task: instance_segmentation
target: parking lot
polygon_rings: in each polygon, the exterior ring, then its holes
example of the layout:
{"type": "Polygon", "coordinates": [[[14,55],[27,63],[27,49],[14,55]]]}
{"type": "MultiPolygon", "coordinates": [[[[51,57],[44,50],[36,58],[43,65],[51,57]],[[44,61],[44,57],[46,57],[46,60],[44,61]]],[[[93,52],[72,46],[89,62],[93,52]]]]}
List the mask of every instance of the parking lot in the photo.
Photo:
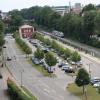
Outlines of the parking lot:
{"type": "MultiPolygon", "coordinates": [[[[44,67],[44,69],[51,73],[53,73],[57,74],[57,78],[59,76],[60,78],[60,74],[62,76],[66,75],[66,73],[73,73],[73,76],[76,72],[77,74],[78,69],[82,67],[82,62],[81,61],[76,63],[70,60],[71,59],[65,60],[57,54],[57,53],[54,49],[49,46],[46,45],[42,42],[36,39],[30,39],[32,40],[28,39],[26,41],[30,43],[30,44],[33,48],[38,48],[44,52],[45,53],[49,52],[50,51],[53,53],[57,60],[57,64],[56,65],[51,67],[51,69],[45,62],[43,58],[41,61],[38,59],[34,58],[34,55],[32,58],[32,62],[37,65],[39,65],[43,67],[44,67]]],[[[33,50],[35,51],[37,49],[33,50]]]]}

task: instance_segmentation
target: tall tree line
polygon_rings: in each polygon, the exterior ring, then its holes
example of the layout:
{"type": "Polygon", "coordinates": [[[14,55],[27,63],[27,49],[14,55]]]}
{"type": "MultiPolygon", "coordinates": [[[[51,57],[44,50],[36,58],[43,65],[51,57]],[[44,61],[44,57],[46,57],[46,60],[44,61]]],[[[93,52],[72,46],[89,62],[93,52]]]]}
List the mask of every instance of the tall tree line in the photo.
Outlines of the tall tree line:
{"type": "Polygon", "coordinates": [[[0,18],[0,52],[2,50],[2,46],[3,46],[5,42],[4,39],[4,35],[5,27],[3,22],[0,18]]]}
{"type": "Polygon", "coordinates": [[[99,42],[95,39],[93,39],[93,35],[97,35],[100,36],[100,27],[99,29],[100,23],[100,8],[99,6],[97,7],[92,4],[88,4],[90,5],[85,6],[82,11],[79,15],[77,15],[70,13],[63,15],[65,16],[60,16],[58,13],[54,12],[51,8],[47,6],[41,7],[35,6],[27,9],[23,9],[19,11],[17,10],[10,11],[9,14],[11,15],[11,19],[9,24],[10,28],[12,26],[11,30],[15,31],[14,30],[18,29],[19,26],[26,20],[30,21],[31,19],[32,23],[30,24],[33,24],[35,20],[35,22],[39,25],[41,25],[53,30],[56,30],[64,32],[65,37],[75,39],[82,42],[95,46],[100,48],[100,42],[99,42]],[[34,21],[32,21],[33,19],[34,21]]]}

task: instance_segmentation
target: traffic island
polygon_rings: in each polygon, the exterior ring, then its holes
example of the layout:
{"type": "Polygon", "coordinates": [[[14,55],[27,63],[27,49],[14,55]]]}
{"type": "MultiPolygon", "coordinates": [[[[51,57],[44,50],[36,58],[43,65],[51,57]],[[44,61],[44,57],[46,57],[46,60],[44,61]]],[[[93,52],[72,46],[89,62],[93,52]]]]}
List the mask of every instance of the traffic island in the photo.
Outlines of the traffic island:
{"type": "Polygon", "coordinates": [[[53,73],[48,73],[47,70],[45,70],[43,66],[38,65],[34,64],[31,60],[27,61],[37,70],[44,76],[47,77],[51,77],[55,78],[57,76],[53,73]]]}
{"type": "Polygon", "coordinates": [[[80,98],[82,100],[100,100],[100,95],[97,88],[94,88],[94,87],[90,85],[86,86],[86,91],[85,95],[83,95],[82,88],[83,87],[78,87],[76,84],[72,83],[73,84],[69,84],[66,89],[71,93],[76,96],[80,98]]]}

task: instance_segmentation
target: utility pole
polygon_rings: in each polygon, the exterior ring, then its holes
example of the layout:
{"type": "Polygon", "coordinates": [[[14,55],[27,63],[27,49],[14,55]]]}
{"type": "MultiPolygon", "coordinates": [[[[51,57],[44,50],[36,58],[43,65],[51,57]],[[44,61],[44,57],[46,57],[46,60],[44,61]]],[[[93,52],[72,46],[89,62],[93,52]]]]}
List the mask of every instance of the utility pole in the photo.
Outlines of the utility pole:
{"type": "Polygon", "coordinates": [[[88,64],[89,68],[89,75],[91,79],[91,63],[88,64]]]}
{"type": "Polygon", "coordinates": [[[71,2],[69,2],[69,13],[71,13],[71,2]]]}
{"type": "Polygon", "coordinates": [[[23,85],[23,74],[24,70],[22,68],[21,73],[21,88],[23,85]]]}

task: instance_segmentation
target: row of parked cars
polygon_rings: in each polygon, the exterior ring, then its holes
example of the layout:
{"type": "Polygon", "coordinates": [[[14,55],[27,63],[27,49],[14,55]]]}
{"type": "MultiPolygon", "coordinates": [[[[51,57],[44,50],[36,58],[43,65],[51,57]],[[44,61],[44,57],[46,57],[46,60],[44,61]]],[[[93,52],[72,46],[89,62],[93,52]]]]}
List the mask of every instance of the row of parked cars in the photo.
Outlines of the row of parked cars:
{"type": "Polygon", "coordinates": [[[59,62],[58,65],[58,67],[65,71],[67,73],[75,73],[75,69],[72,67],[67,63],[63,62],[59,62]]]}
{"type": "Polygon", "coordinates": [[[44,44],[38,40],[29,40],[30,43],[37,48],[41,49],[44,53],[48,53],[46,52],[50,51],[48,47],[42,45],[44,44]]]}
{"type": "Polygon", "coordinates": [[[66,61],[64,61],[58,57],[57,56],[58,67],[65,71],[67,73],[75,73],[75,69],[78,67],[79,68],[81,68],[83,64],[82,65],[82,61],[79,61],[75,63],[76,62],[71,61],[71,59],[68,59],[66,63],[66,61]]]}
{"type": "Polygon", "coordinates": [[[34,57],[31,58],[31,59],[34,64],[39,65],[45,69],[45,71],[46,69],[48,73],[52,73],[56,70],[54,69],[56,68],[48,66],[45,61],[46,60],[42,59],[40,60],[34,57]]]}

